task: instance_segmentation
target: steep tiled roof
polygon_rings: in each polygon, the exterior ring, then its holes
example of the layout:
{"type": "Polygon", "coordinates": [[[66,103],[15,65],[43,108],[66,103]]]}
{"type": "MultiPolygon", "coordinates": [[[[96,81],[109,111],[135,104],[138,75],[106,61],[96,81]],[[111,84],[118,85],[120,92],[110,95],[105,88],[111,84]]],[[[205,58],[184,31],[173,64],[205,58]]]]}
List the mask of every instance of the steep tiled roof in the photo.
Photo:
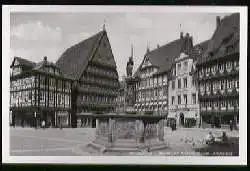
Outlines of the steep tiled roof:
{"type": "Polygon", "coordinates": [[[79,78],[87,64],[89,59],[91,58],[101,39],[106,32],[105,31],[101,31],[93,36],[69,48],[65,51],[57,61],[56,64],[61,70],[61,71],[69,77],[73,78],[74,79],[79,79],[79,78]]]}
{"type": "Polygon", "coordinates": [[[27,67],[31,67],[32,68],[36,66],[36,63],[26,59],[19,57],[14,57],[14,59],[11,65],[11,68],[14,64],[14,63],[16,59],[19,63],[19,65],[22,65],[27,67]]]}
{"type": "Polygon", "coordinates": [[[211,52],[213,57],[216,57],[225,55],[226,51],[227,50],[225,50],[227,46],[233,43],[239,43],[239,34],[236,33],[239,32],[239,13],[234,13],[234,14],[224,17],[221,21],[219,25],[216,29],[213,35],[209,41],[208,48],[202,56],[202,58],[197,62],[201,63],[205,62],[205,61],[210,59],[211,54],[211,52]]]}
{"type": "Polygon", "coordinates": [[[201,59],[202,54],[206,51],[207,51],[208,46],[209,42],[209,40],[207,40],[202,42],[201,42],[195,45],[190,54],[190,55],[195,61],[199,60],[200,57],[201,59]]]}
{"type": "MultiPolygon", "coordinates": [[[[146,53],[144,58],[143,61],[144,61],[146,57],[148,58],[152,65],[159,68],[158,73],[162,73],[168,71],[170,68],[171,70],[172,65],[174,62],[175,58],[179,57],[180,53],[183,51],[190,51],[187,53],[192,53],[192,50],[190,50],[190,47],[192,47],[192,37],[183,37],[185,38],[175,40],[166,44],[151,51],[146,53]]],[[[142,62],[133,76],[137,77],[139,75],[141,66],[142,66],[142,62]]]]}
{"type": "Polygon", "coordinates": [[[40,70],[41,68],[45,66],[49,66],[54,68],[58,68],[59,67],[55,64],[51,62],[45,61],[44,60],[42,61],[37,63],[34,69],[36,70],[40,70]]]}
{"type": "Polygon", "coordinates": [[[175,58],[177,58],[180,54],[181,49],[182,47],[182,43],[181,39],[178,39],[156,49],[152,51],[151,51],[147,54],[148,58],[152,65],[159,67],[159,72],[163,72],[169,70],[171,67],[172,63],[173,63],[175,58]]]}

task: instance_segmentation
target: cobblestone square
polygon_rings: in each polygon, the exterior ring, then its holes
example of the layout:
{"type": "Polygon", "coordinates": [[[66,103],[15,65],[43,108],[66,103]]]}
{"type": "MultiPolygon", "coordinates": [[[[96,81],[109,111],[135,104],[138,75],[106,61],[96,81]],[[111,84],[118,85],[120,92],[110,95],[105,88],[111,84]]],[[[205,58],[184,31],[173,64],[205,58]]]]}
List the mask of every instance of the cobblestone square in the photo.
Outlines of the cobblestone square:
{"type": "Polygon", "coordinates": [[[10,155],[13,156],[82,156],[105,155],[178,155],[203,155],[196,152],[195,151],[196,148],[200,148],[206,146],[200,142],[207,135],[209,131],[212,131],[215,136],[220,136],[222,133],[222,131],[226,131],[229,137],[234,137],[238,138],[238,131],[233,131],[217,129],[186,128],[180,128],[172,132],[170,128],[165,127],[165,133],[164,138],[170,148],[164,150],[151,153],[149,152],[141,154],[136,153],[118,154],[117,153],[101,154],[96,151],[90,150],[84,146],[89,143],[94,139],[95,135],[95,129],[91,128],[77,128],[73,129],[69,128],[61,129],[54,129],[50,128],[46,129],[20,128],[10,128],[10,155]]]}

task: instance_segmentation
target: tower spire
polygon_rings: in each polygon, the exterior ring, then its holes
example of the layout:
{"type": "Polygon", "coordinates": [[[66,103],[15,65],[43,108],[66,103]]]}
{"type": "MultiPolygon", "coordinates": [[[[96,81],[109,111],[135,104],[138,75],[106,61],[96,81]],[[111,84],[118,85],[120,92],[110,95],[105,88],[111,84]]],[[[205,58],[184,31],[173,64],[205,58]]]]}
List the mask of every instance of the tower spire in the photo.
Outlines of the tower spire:
{"type": "Polygon", "coordinates": [[[148,44],[150,44],[148,40],[147,45],[146,53],[147,51],[147,54],[150,50],[150,45],[148,44]]]}
{"type": "Polygon", "coordinates": [[[181,27],[182,25],[180,23],[180,37],[182,40],[183,36],[183,32],[181,27]]]}
{"type": "Polygon", "coordinates": [[[131,56],[133,59],[133,44],[131,44],[131,56]]]}
{"type": "Polygon", "coordinates": [[[103,27],[103,31],[106,31],[106,20],[104,19],[103,27]]]}

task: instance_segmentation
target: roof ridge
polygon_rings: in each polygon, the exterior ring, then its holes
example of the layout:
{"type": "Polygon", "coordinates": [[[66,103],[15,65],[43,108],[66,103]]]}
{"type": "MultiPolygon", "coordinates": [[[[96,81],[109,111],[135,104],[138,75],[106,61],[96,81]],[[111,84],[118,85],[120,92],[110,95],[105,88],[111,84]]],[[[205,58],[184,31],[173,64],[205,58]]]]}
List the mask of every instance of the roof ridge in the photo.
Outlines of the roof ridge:
{"type": "Polygon", "coordinates": [[[64,54],[68,52],[68,50],[69,50],[82,44],[87,41],[88,41],[93,38],[106,31],[101,31],[89,37],[88,38],[81,41],[75,44],[74,44],[66,49],[58,59],[55,63],[56,65],[59,60],[63,55],[64,54]]]}
{"type": "MultiPolygon", "coordinates": [[[[176,39],[167,43],[163,45],[158,48],[156,48],[148,52],[149,53],[156,51],[165,47],[166,46],[176,42],[182,39],[179,39],[181,38],[177,39],[176,39]]],[[[146,52],[146,54],[147,54],[147,53],[146,52]]]]}
{"type": "Polygon", "coordinates": [[[83,63],[84,67],[83,65],[81,72],[79,74],[76,78],[79,79],[84,71],[89,62],[91,61],[95,53],[100,45],[100,43],[105,34],[105,31],[102,31],[98,33],[93,36],[92,37],[92,38],[96,36],[100,33],[100,35],[99,40],[97,37],[94,44],[94,45],[91,50],[87,56],[87,58],[84,64],[83,63]]]}
{"type": "Polygon", "coordinates": [[[34,62],[28,59],[22,57],[14,56],[14,60],[16,58],[23,60],[25,60],[32,63],[37,63],[35,62],[34,62]]]}
{"type": "Polygon", "coordinates": [[[97,32],[99,33],[94,34],[86,39],[83,40],[75,44],[70,47],[69,48],[80,45],[82,43],[89,40],[90,39],[96,37],[94,36],[98,36],[98,34],[100,34],[106,31],[101,30],[103,31],[97,32]]]}

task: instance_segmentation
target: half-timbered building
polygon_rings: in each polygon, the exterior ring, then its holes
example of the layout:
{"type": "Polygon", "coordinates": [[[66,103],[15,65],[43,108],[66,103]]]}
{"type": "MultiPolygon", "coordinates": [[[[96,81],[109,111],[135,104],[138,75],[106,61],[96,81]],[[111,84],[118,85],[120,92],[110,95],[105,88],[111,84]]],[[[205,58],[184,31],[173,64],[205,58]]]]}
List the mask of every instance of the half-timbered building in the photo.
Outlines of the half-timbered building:
{"type": "Polygon", "coordinates": [[[217,25],[212,37],[209,41],[208,48],[207,50],[197,64],[197,77],[199,88],[199,95],[200,107],[203,125],[207,124],[215,126],[220,127],[224,125],[228,125],[231,121],[238,124],[239,118],[239,15],[240,14],[237,13],[227,16],[222,19],[219,17],[216,18],[217,25]]]}
{"type": "Polygon", "coordinates": [[[163,115],[167,114],[168,101],[167,88],[168,84],[167,79],[167,73],[169,65],[168,51],[173,52],[175,51],[175,43],[173,44],[168,44],[161,47],[158,46],[157,49],[150,51],[148,47],[146,53],[142,62],[137,70],[134,75],[135,81],[135,103],[134,107],[137,112],[151,112],[157,115],[163,115]]]}
{"type": "Polygon", "coordinates": [[[16,126],[40,126],[42,120],[46,121],[45,122],[46,126],[50,126],[54,127],[59,126],[70,126],[71,122],[71,80],[61,73],[60,69],[56,65],[51,62],[47,62],[47,57],[44,57],[43,61],[36,63],[20,57],[15,57],[11,65],[10,90],[10,99],[11,125],[16,126]]]}
{"type": "Polygon", "coordinates": [[[72,125],[73,127],[80,126],[88,126],[95,127],[95,120],[91,118],[83,116],[87,113],[96,113],[111,112],[115,111],[115,102],[118,91],[119,85],[118,74],[116,69],[116,65],[109,40],[107,34],[106,29],[81,42],[67,49],[61,56],[55,64],[62,70],[62,72],[66,75],[74,80],[72,98],[72,106],[74,122],[72,125]]]}

